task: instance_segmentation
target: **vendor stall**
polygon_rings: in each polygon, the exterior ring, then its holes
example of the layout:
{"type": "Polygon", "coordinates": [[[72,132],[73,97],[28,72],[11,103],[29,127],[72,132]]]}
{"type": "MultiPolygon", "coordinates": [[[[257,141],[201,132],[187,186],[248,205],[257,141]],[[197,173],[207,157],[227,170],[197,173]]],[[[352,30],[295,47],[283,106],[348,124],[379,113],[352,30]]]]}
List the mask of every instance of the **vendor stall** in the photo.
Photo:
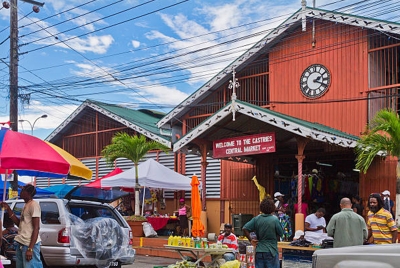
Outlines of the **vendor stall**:
{"type": "Polygon", "coordinates": [[[307,247],[294,246],[290,245],[290,242],[278,242],[278,248],[282,254],[282,268],[305,268],[312,267],[312,256],[315,251],[322,248],[319,246],[313,246],[311,245],[307,247]]]}
{"type": "Polygon", "coordinates": [[[186,256],[181,253],[186,252],[187,252],[191,254],[197,260],[193,263],[197,268],[200,264],[206,257],[211,256],[212,260],[209,266],[214,267],[219,267],[219,263],[218,260],[222,258],[224,254],[229,252],[233,252],[233,249],[227,248],[194,248],[190,247],[176,246],[164,245],[165,248],[172,249],[178,252],[182,259],[182,260],[186,260],[186,256]]]}

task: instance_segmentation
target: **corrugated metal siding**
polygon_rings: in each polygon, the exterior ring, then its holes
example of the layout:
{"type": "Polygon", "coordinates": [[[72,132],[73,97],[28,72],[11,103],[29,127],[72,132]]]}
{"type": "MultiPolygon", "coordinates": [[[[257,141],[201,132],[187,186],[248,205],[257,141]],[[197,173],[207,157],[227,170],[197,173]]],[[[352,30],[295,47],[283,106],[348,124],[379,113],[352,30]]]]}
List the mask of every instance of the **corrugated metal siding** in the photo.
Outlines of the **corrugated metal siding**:
{"type": "MultiPolygon", "coordinates": [[[[207,187],[207,198],[219,198],[221,185],[220,178],[220,160],[216,159],[208,158],[207,175],[206,181],[207,187]]],[[[150,158],[157,160],[160,163],[174,171],[174,153],[165,154],[164,152],[150,152],[140,161],[143,162],[150,158]]],[[[201,157],[194,155],[186,155],[186,176],[190,177],[195,173],[201,181],[201,157]]],[[[104,158],[100,158],[99,161],[98,177],[100,178],[115,169],[107,164],[104,158]]],[[[51,184],[49,184],[47,177],[42,179],[37,179],[37,187],[46,187],[54,185],[62,184],[62,179],[51,179],[51,184]]],[[[119,158],[116,162],[116,166],[124,170],[130,169],[134,166],[133,162],[127,159],[119,158]]],[[[89,158],[82,161],[87,167],[94,171],[96,170],[96,158],[89,158]]],[[[85,180],[67,180],[66,183],[72,185],[85,185],[91,181],[85,180]]],[[[165,190],[164,194],[166,198],[174,198],[174,191],[165,190]]],[[[187,198],[191,197],[190,191],[185,193],[187,198]]],[[[96,179],[95,174],[92,179],[92,181],[96,179]]]]}
{"type": "MultiPolygon", "coordinates": [[[[220,168],[221,164],[219,159],[208,158],[207,159],[208,164],[206,170],[206,198],[219,198],[221,189],[221,173],[220,168]]],[[[201,181],[201,157],[196,155],[186,155],[186,175],[190,177],[195,173],[198,177],[199,181],[201,181]]]]}
{"type": "Polygon", "coordinates": [[[302,32],[300,27],[292,34],[274,48],[270,53],[270,79],[271,85],[270,90],[271,102],[275,105],[274,110],[309,121],[323,124],[357,136],[363,131],[367,122],[367,101],[361,101],[346,102],[342,100],[360,98],[368,89],[367,31],[360,28],[326,22],[316,21],[316,46],[312,49],[311,42],[311,35],[312,25],[308,23],[306,32],[302,32]],[[300,77],[303,71],[312,64],[321,64],[327,67],[331,74],[331,84],[327,94],[315,100],[310,100],[303,96],[300,90],[300,77]],[[299,104],[299,102],[308,102],[311,104],[299,104]]]}

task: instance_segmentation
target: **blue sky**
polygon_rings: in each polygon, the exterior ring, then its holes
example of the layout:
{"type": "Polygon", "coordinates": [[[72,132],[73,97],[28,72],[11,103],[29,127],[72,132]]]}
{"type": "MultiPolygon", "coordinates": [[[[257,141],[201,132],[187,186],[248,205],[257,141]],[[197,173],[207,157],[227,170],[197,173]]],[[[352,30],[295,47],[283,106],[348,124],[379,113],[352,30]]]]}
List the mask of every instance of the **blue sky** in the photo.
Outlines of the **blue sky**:
{"type": "MultiPolygon", "coordinates": [[[[48,118],[40,119],[35,124],[34,135],[44,138],[80,105],[84,100],[89,99],[127,106],[134,109],[145,108],[167,112],[187,97],[225,66],[236,58],[273,28],[301,7],[301,0],[292,1],[238,0],[155,0],[151,1],[125,0],[104,1],[100,0],[48,0],[38,13],[32,13],[32,5],[18,0],[19,26],[19,79],[20,93],[30,95],[29,102],[19,103],[19,118],[28,120],[32,123],[43,114],[47,114],[48,118]]],[[[395,21],[399,14],[399,2],[392,0],[368,0],[356,5],[350,5],[361,1],[345,0],[329,1],[316,0],[316,7],[395,21]]],[[[2,101],[0,107],[0,122],[9,121],[9,71],[7,65],[9,61],[9,9],[2,8],[0,12],[0,97],[2,101]]],[[[26,123],[18,125],[20,131],[30,133],[31,127],[26,123]]],[[[308,5],[312,6],[312,1],[308,1],[308,5]]]]}

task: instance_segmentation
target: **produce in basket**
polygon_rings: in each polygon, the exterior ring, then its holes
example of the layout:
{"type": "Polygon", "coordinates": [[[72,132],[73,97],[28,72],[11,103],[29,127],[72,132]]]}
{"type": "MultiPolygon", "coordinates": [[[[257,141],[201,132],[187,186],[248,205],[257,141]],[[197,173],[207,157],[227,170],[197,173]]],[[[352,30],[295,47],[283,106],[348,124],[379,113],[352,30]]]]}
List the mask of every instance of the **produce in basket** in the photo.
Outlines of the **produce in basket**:
{"type": "Polygon", "coordinates": [[[168,268],[192,268],[196,267],[196,266],[194,262],[190,262],[190,261],[185,260],[180,262],[179,261],[174,264],[169,265],[168,268]]]}

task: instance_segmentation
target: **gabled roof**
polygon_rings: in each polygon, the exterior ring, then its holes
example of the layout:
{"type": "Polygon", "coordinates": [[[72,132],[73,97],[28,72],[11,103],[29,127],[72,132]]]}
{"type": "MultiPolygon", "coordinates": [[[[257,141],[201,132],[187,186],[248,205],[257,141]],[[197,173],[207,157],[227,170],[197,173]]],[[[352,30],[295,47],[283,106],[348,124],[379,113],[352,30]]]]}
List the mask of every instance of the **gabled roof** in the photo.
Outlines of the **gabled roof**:
{"type": "Polygon", "coordinates": [[[314,123],[293,117],[254,105],[241,101],[236,101],[236,121],[232,122],[232,104],[231,102],[197,126],[175,143],[172,150],[175,152],[181,149],[192,141],[197,138],[202,138],[206,136],[211,141],[227,137],[227,133],[231,133],[237,131],[237,137],[245,134],[241,131],[240,126],[244,126],[243,130],[246,130],[248,135],[256,133],[262,133],[272,131],[276,132],[282,130],[276,137],[283,140],[289,136],[293,136],[293,134],[313,140],[331,144],[347,148],[354,148],[359,138],[330,127],[318,123],[314,123]],[[248,132],[252,125],[251,118],[258,121],[257,127],[253,128],[253,133],[248,132]],[[261,121],[266,124],[260,124],[261,121]]]}
{"type": "MultiPolygon", "coordinates": [[[[186,113],[192,106],[205,98],[210,94],[218,87],[233,77],[231,74],[233,69],[239,71],[246,67],[255,58],[266,51],[290,33],[291,30],[297,27],[301,24],[306,22],[306,19],[312,18],[350,25],[394,34],[400,34],[400,23],[396,23],[387,21],[337,12],[315,8],[307,7],[303,10],[301,8],[280,25],[271,31],[263,38],[243,54],[211,79],[172,110],[163,118],[157,123],[157,127],[161,127],[173,119],[186,113]]],[[[305,27],[304,23],[303,28],[305,27]]]]}
{"type": "Polygon", "coordinates": [[[104,115],[132,129],[141,134],[166,146],[171,147],[170,136],[166,134],[161,134],[159,129],[156,125],[157,121],[161,118],[162,114],[153,112],[148,110],[134,110],[120,106],[91,100],[86,100],[62,123],[45,139],[50,141],[60,135],[68,129],[70,124],[75,120],[75,121],[83,115],[85,109],[89,108],[95,110],[104,115]]]}

